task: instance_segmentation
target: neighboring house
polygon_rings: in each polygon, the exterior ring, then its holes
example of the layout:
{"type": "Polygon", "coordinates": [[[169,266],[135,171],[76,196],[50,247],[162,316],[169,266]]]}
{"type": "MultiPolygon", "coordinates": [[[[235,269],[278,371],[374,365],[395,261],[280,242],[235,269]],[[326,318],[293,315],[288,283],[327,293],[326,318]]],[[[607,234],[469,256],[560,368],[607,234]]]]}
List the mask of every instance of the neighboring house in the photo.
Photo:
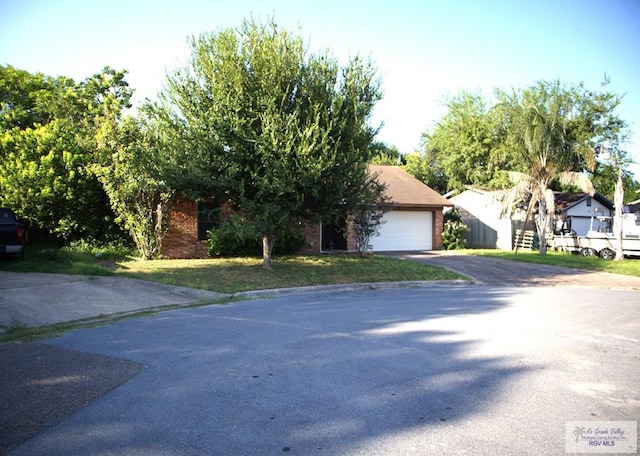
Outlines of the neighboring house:
{"type": "MultiPolygon", "coordinates": [[[[378,175],[378,180],[386,185],[386,194],[392,199],[393,209],[384,214],[379,236],[372,238],[370,243],[373,251],[412,251],[435,250],[442,249],[443,208],[453,206],[447,199],[400,168],[395,166],[369,165],[369,172],[378,175]]],[[[207,231],[215,226],[220,209],[211,203],[198,203],[185,197],[174,202],[170,208],[168,232],[163,241],[162,256],[168,258],[202,258],[207,256],[207,231]]],[[[315,254],[338,251],[353,252],[356,248],[354,236],[344,235],[344,230],[349,228],[348,223],[307,226],[305,230],[307,243],[305,248],[300,251],[304,254],[315,254]]]]}
{"type": "Polygon", "coordinates": [[[497,197],[498,192],[487,191],[473,188],[468,189],[449,198],[450,202],[454,204],[460,215],[462,220],[470,230],[465,235],[466,245],[470,248],[494,248],[511,251],[513,243],[513,218],[503,217],[504,207],[497,197]]]}
{"type": "Polygon", "coordinates": [[[589,230],[598,228],[592,224],[599,217],[612,217],[614,206],[612,202],[598,192],[591,196],[587,193],[569,193],[555,192],[555,226],[557,231],[561,227],[572,231],[578,236],[585,236],[589,230]]]}
{"type": "MultiPolygon", "coordinates": [[[[510,251],[513,247],[513,242],[516,226],[521,226],[524,216],[524,208],[517,208],[513,210],[510,217],[504,215],[505,210],[498,196],[500,192],[486,191],[474,188],[470,188],[449,198],[459,212],[463,222],[470,228],[466,235],[467,244],[468,248],[495,248],[510,251]]],[[[596,192],[592,197],[587,193],[569,193],[555,192],[556,227],[574,231],[578,236],[585,236],[590,229],[593,217],[612,215],[613,205],[607,198],[596,192]]]]}

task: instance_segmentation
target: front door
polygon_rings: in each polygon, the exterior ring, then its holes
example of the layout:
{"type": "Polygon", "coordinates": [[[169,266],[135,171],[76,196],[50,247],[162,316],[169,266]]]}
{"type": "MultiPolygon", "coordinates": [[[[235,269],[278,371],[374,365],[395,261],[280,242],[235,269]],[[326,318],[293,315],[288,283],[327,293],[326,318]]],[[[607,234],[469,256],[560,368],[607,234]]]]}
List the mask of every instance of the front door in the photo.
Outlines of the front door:
{"type": "Polygon", "coordinates": [[[340,219],[337,223],[322,224],[322,251],[333,251],[338,250],[347,251],[347,240],[345,236],[346,230],[346,222],[344,219],[340,219]]]}

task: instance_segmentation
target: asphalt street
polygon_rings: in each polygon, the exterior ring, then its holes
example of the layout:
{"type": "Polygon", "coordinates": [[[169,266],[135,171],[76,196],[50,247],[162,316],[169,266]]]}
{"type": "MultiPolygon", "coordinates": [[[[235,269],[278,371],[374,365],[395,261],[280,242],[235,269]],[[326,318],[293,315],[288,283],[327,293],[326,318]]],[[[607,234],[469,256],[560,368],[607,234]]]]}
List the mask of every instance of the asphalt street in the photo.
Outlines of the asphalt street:
{"type": "MultiPolygon", "coordinates": [[[[266,455],[273,454],[338,455],[458,454],[491,455],[565,454],[565,422],[587,420],[637,421],[640,416],[640,297],[635,289],[468,285],[470,286],[316,292],[229,304],[166,311],[149,318],[134,318],[91,329],[79,330],[33,345],[100,357],[103,362],[121,363],[123,378],[73,412],[13,449],[11,455],[266,455]]],[[[38,380],[41,387],[55,387],[82,379],[54,373],[38,380]]]]}

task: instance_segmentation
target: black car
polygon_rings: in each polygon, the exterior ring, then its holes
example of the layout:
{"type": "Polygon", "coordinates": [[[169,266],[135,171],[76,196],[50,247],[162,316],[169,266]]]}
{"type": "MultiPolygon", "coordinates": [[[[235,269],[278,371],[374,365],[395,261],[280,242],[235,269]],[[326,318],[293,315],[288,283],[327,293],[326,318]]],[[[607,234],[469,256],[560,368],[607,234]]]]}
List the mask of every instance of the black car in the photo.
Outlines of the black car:
{"type": "Polygon", "coordinates": [[[18,222],[12,210],[8,208],[0,208],[0,255],[13,255],[24,259],[25,230],[23,226],[18,222]]]}

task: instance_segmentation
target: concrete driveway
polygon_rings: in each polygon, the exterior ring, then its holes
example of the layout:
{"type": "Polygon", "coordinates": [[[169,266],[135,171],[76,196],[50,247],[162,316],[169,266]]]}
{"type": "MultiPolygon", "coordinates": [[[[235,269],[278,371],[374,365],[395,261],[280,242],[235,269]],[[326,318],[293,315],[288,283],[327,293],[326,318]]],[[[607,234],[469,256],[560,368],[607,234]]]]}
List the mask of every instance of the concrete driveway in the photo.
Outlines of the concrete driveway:
{"type": "MultiPolygon", "coordinates": [[[[640,290],[640,277],[635,277],[603,272],[582,270],[563,267],[511,261],[493,258],[469,255],[462,255],[455,252],[439,251],[435,252],[395,254],[393,256],[415,261],[424,262],[449,269],[472,278],[477,284],[499,286],[564,286],[584,288],[609,288],[632,289],[640,290]]],[[[640,261],[636,259],[628,261],[640,261]]]]}
{"type": "Polygon", "coordinates": [[[57,274],[23,273],[0,271],[0,330],[16,324],[34,327],[70,321],[92,319],[107,315],[124,314],[159,307],[213,301],[226,296],[219,293],[120,277],[100,277],[57,274]]]}
{"type": "MultiPolygon", "coordinates": [[[[575,288],[463,286],[317,293],[169,311],[150,318],[127,319],[104,327],[73,331],[60,338],[28,345],[40,354],[19,362],[32,364],[37,374],[28,384],[61,406],[69,402],[68,388],[91,389],[90,371],[38,370],[59,349],[70,361],[75,353],[98,368],[114,363],[122,378],[63,416],[50,420],[43,430],[14,449],[11,455],[170,455],[339,454],[343,455],[452,454],[565,454],[566,421],[635,421],[640,415],[640,296],[637,291],[594,289],[578,293],[575,288]]],[[[13,414],[28,400],[18,396],[13,414]]]]}

